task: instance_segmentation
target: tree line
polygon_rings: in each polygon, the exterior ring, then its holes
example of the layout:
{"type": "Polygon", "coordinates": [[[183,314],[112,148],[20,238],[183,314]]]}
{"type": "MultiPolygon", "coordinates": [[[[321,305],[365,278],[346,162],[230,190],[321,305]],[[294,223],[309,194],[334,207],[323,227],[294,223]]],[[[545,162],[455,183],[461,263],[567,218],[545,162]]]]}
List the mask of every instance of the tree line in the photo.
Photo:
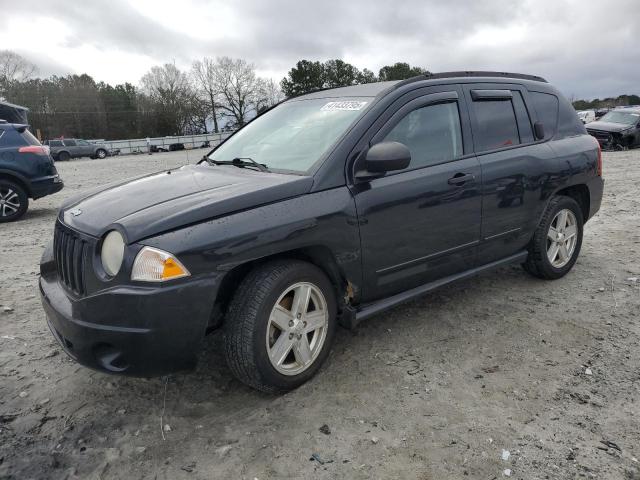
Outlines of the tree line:
{"type": "Polygon", "coordinates": [[[640,96],[632,94],[625,94],[614,98],[612,97],[603,99],[585,100],[576,100],[572,102],[575,109],[578,110],[585,110],[607,108],[611,108],[619,106],[640,105],[640,96]]]}
{"type": "Polygon", "coordinates": [[[371,70],[358,68],[339,59],[329,60],[325,62],[301,60],[291,69],[278,85],[272,80],[259,77],[254,65],[244,60],[226,57],[204,58],[194,62],[189,70],[182,70],[173,64],[154,66],[142,77],[137,85],[126,83],[114,85],[97,81],[87,74],[39,78],[37,66],[14,52],[0,50],[0,99],[29,108],[29,120],[32,130],[40,133],[42,140],[62,136],[95,139],[120,139],[217,132],[241,127],[256,115],[288,97],[320,89],[389,80],[399,80],[426,73],[425,69],[400,62],[381,68],[376,76],[371,70]]]}

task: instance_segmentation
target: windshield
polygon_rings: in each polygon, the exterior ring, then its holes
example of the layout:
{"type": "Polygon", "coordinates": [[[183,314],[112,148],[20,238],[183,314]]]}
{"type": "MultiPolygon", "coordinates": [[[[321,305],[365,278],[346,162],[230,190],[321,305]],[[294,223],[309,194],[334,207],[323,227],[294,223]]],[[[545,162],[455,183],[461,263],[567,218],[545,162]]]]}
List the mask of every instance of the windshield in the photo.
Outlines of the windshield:
{"type": "Polygon", "coordinates": [[[634,125],[640,118],[640,113],[623,112],[617,111],[612,111],[601,117],[600,121],[604,122],[608,122],[629,125],[634,125]]]}
{"type": "Polygon", "coordinates": [[[284,103],[259,117],[231,137],[208,156],[210,160],[223,162],[231,161],[235,158],[250,158],[256,162],[265,165],[270,169],[300,172],[306,172],[315,164],[362,113],[369,102],[369,98],[325,98],[317,99],[292,101],[284,103]]]}

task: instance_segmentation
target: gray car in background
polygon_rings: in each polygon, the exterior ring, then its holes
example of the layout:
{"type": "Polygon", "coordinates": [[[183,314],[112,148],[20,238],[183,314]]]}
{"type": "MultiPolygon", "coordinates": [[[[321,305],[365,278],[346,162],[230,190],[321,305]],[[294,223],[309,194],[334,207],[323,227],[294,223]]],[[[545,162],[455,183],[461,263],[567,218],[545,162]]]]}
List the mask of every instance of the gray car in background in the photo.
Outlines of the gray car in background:
{"type": "Polygon", "coordinates": [[[45,141],[43,144],[49,146],[52,157],[56,160],[63,161],[70,160],[71,158],[88,157],[93,159],[98,158],[102,159],[106,157],[110,154],[106,146],[102,144],[94,144],[82,139],[58,139],[45,141]]]}

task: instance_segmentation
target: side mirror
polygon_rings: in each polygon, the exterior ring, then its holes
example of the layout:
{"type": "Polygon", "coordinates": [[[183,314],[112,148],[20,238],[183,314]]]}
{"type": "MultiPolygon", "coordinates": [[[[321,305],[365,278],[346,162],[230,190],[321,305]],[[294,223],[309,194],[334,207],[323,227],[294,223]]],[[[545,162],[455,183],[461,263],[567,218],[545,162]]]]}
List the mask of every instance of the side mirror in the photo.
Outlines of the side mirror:
{"type": "Polygon", "coordinates": [[[373,145],[367,152],[362,166],[365,169],[360,169],[356,174],[356,178],[366,180],[364,179],[379,177],[390,171],[395,171],[404,169],[409,166],[411,159],[411,153],[407,146],[398,142],[384,142],[373,145]]]}
{"type": "Polygon", "coordinates": [[[545,135],[544,128],[543,124],[540,122],[535,122],[534,125],[534,133],[536,140],[540,140],[544,139],[545,135]]]}

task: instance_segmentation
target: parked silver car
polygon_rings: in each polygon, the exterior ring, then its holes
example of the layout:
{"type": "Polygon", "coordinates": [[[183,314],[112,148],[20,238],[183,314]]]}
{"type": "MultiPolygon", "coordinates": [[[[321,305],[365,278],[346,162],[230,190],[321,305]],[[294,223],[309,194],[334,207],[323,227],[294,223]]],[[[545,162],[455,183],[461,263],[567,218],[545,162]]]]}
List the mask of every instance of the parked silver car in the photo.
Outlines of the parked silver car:
{"type": "Polygon", "coordinates": [[[49,146],[52,155],[56,160],[65,161],[72,158],[89,157],[93,159],[98,158],[102,159],[110,155],[109,151],[105,145],[101,144],[94,144],[82,139],[58,139],[45,141],[44,144],[49,146]]]}

